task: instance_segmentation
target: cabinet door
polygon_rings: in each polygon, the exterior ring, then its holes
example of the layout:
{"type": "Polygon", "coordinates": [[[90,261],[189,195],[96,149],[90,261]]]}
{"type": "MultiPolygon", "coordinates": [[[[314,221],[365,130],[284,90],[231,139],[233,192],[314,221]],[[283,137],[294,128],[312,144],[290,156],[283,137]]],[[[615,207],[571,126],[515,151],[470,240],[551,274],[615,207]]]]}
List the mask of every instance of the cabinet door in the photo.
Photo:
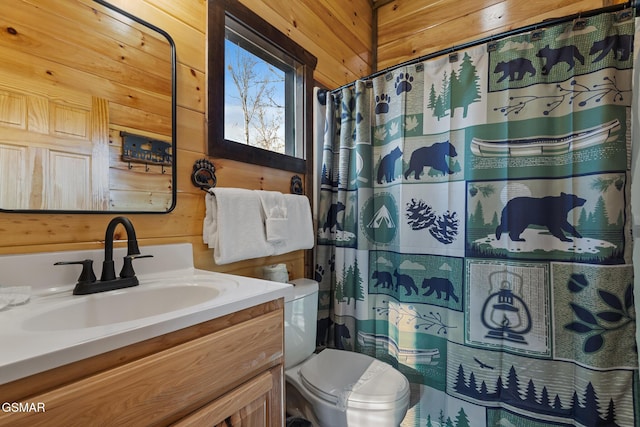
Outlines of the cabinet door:
{"type": "Polygon", "coordinates": [[[218,399],[208,404],[176,423],[173,427],[200,427],[204,426],[219,427],[279,427],[282,423],[279,407],[281,400],[279,382],[279,367],[269,371],[265,372],[250,380],[218,399]]]}

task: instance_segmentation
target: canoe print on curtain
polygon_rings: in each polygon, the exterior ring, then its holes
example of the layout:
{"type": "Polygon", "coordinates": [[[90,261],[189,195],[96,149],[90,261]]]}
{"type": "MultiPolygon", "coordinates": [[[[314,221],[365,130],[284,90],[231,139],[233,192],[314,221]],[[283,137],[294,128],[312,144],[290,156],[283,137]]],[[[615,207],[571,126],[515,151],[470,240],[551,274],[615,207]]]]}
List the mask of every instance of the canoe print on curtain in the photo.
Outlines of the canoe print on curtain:
{"type": "Polygon", "coordinates": [[[618,13],[601,13],[576,26],[571,22],[497,40],[445,56],[401,67],[327,96],[321,179],[316,274],[320,284],[318,344],[372,355],[396,366],[412,382],[412,399],[403,426],[638,426],[638,358],[635,336],[630,198],[631,117],[635,19],[618,13]]]}

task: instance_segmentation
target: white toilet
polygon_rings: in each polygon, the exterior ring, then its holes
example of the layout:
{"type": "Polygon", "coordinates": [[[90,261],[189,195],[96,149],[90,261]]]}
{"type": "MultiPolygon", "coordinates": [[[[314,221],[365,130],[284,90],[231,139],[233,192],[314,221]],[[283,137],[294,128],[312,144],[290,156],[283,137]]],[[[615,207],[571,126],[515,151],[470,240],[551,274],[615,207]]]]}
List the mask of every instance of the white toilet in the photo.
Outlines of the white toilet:
{"type": "Polygon", "coordinates": [[[405,416],[409,403],[409,383],[405,376],[388,364],[366,355],[343,350],[327,349],[315,354],[316,343],[318,282],[308,279],[298,279],[291,282],[294,286],[285,301],[285,355],[286,411],[289,416],[302,417],[312,422],[315,427],[397,427],[405,416]]]}

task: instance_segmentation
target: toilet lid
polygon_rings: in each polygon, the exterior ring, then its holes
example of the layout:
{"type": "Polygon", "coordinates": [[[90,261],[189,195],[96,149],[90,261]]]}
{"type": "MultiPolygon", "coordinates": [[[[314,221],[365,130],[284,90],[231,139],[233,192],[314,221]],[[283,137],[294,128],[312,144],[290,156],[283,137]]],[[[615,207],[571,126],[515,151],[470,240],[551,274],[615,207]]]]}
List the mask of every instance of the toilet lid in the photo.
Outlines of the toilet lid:
{"type": "Polygon", "coordinates": [[[409,384],[406,378],[390,365],[366,355],[342,350],[326,349],[310,359],[300,368],[300,376],[306,387],[317,396],[346,408],[349,402],[370,403],[391,403],[402,399],[409,391],[409,384]]]}

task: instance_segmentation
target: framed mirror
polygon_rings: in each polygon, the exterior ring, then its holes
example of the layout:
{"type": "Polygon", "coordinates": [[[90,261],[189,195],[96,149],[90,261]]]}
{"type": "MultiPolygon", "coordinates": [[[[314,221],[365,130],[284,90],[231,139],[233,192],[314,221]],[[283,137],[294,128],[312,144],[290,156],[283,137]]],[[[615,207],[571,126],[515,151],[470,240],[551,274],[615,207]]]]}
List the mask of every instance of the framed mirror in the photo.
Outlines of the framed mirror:
{"type": "Polygon", "coordinates": [[[0,2],[0,98],[0,210],[14,212],[155,212],[164,213],[173,210],[176,202],[176,70],[175,44],[166,32],[101,0],[46,1],[10,0],[0,2]]]}

